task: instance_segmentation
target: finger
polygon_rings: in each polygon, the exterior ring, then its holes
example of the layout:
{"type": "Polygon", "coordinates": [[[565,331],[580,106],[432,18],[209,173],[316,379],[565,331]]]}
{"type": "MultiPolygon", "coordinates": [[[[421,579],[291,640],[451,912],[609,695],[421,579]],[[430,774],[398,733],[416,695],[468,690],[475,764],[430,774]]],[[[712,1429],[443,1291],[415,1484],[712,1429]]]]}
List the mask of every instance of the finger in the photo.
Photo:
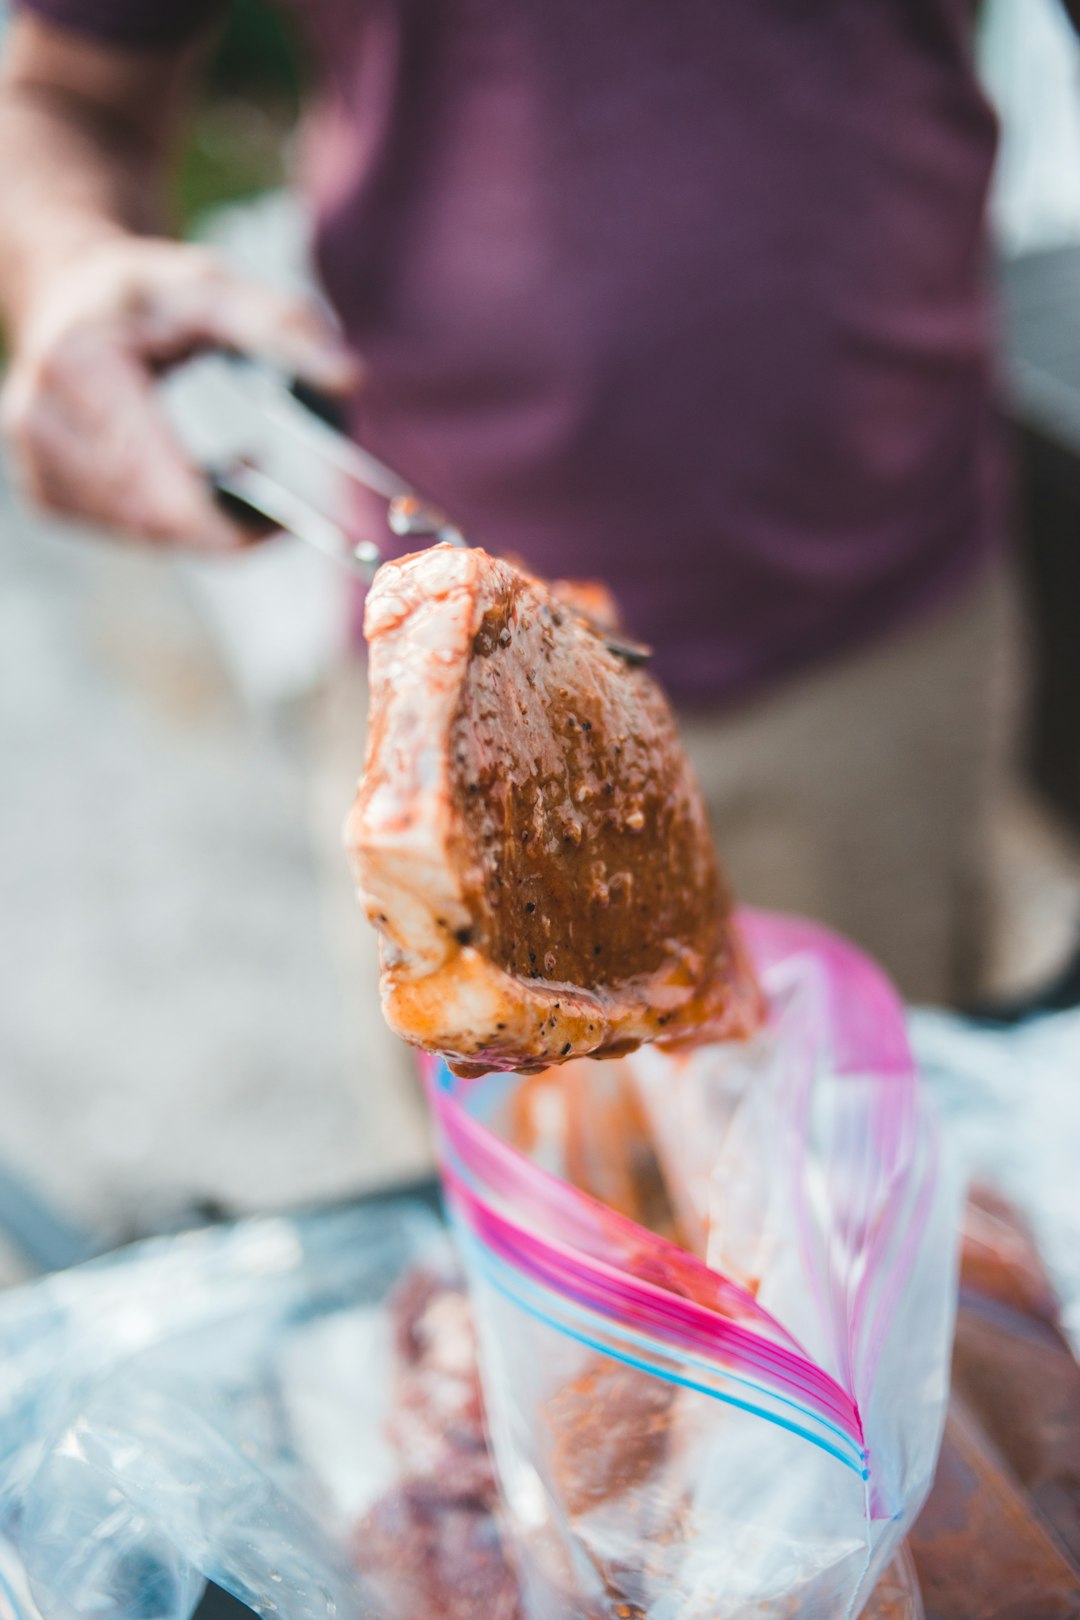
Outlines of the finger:
{"type": "Polygon", "coordinates": [[[356,358],[350,354],[326,315],[313,302],[287,297],[249,282],[229,280],[213,313],[216,340],[275,365],[320,389],[341,396],[354,391],[361,381],[361,369],[356,358]]]}
{"type": "Polygon", "coordinates": [[[144,288],[138,311],[137,348],[166,360],[198,343],[217,344],[266,361],[336,395],[351,392],[360,382],[360,367],[326,313],[312,300],[283,293],[229,270],[216,256],[201,249],[173,250],[144,288]]]}
{"type": "Polygon", "coordinates": [[[250,538],[219,509],[199,472],[190,463],[156,404],[149,380],[128,358],[111,352],[98,354],[89,385],[82,367],[60,387],[26,390],[20,400],[17,383],[6,409],[26,493],[49,509],[126,534],[206,550],[233,550],[250,538]]]}
{"type": "Polygon", "coordinates": [[[137,467],[128,456],[112,454],[88,458],[84,437],[53,421],[39,431],[33,456],[23,462],[26,493],[49,510],[132,538],[210,552],[234,551],[247,543],[248,536],[219,510],[197,474],[156,453],[151,442],[145,440],[137,467]]]}

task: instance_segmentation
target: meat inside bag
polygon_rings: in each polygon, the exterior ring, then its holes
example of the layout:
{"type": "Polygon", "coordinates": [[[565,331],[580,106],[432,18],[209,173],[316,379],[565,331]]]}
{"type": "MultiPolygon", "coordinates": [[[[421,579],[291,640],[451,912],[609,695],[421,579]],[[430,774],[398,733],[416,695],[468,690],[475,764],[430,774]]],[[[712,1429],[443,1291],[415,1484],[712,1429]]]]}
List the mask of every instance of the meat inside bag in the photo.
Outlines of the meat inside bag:
{"type": "Polygon", "coordinates": [[[491,1440],[530,1615],[635,1620],[742,1620],[747,1615],[828,1620],[863,1612],[879,1579],[898,1554],[932,1480],[945,1413],[956,1288],[957,1183],[941,1162],[937,1131],[911,1061],[901,1004],[877,968],[825,930],[784,918],[743,912],[739,922],[769,1003],[767,1025],[751,1042],[713,1045],[682,1054],[645,1049],[619,1061],[574,1063],[550,1075],[457,1078],[442,1064],[429,1067],[447,1193],[469,1277],[491,1440]]]}

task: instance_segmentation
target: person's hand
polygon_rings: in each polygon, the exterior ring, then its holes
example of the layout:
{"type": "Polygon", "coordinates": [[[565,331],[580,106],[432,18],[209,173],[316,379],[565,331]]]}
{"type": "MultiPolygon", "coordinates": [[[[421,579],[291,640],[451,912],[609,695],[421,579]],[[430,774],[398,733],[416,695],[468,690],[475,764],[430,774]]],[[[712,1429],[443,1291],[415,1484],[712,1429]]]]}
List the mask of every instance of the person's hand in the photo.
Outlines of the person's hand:
{"type": "Polygon", "coordinates": [[[51,510],[140,538],[210,550],[234,548],[250,537],[223,514],[179,443],[155,396],[155,374],[202,347],[221,347],[270,361],[325,391],[342,393],[356,383],[355,365],[316,305],[277,293],[233,272],[210,250],[161,240],[117,237],[78,255],[34,294],[21,318],[0,409],[19,475],[29,496],[51,510]]]}

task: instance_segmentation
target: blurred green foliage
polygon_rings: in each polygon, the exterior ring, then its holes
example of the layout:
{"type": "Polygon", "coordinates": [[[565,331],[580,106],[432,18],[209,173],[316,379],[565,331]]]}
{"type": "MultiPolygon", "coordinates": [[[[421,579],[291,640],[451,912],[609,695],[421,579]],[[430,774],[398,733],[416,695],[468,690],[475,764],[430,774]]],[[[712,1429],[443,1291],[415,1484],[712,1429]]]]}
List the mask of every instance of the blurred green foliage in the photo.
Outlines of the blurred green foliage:
{"type": "Polygon", "coordinates": [[[291,15],[263,0],[232,0],[203,78],[203,89],[179,163],[176,197],[181,229],[206,210],[284,183],[287,150],[309,78],[308,63],[302,39],[291,15]]]}
{"type": "Polygon", "coordinates": [[[231,0],[211,65],[208,83],[211,90],[225,93],[272,94],[298,104],[306,79],[307,62],[293,15],[262,0],[231,0]]]}

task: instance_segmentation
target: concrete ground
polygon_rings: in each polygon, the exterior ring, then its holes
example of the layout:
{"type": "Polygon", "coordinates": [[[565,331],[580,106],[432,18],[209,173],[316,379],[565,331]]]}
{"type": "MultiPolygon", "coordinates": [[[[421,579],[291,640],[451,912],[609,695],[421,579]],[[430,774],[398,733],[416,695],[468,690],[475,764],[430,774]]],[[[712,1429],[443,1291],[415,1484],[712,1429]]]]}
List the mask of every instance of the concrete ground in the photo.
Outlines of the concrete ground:
{"type": "Polygon", "coordinates": [[[68,1213],[111,1237],[166,1222],[196,1199],[213,1198],[243,1209],[337,1196],[418,1166],[425,1156],[415,1106],[387,1096],[370,1069],[387,1041],[371,993],[375,967],[336,833],[361,759],[362,717],[355,722],[356,754],[325,742],[325,701],[308,697],[256,708],[240,701],[206,623],[205,604],[187,577],[168,562],[27,518],[4,485],[0,504],[0,1154],[68,1213]],[[334,823],[313,834],[313,817],[334,823]]]}

